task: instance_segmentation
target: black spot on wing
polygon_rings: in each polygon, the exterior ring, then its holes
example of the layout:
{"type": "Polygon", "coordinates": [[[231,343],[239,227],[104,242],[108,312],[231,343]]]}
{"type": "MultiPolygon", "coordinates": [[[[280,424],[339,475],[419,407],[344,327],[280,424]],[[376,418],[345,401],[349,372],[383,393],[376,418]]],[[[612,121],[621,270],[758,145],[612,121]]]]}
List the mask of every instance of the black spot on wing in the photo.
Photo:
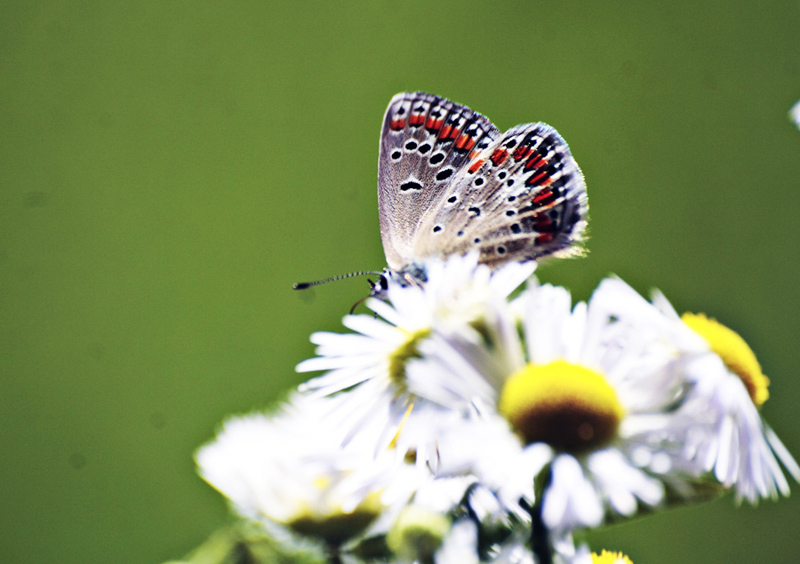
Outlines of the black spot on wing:
{"type": "Polygon", "coordinates": [[[442,170],[436,175],[436,181],[441,181],[445,180],[450,177],[453,173],[454,169],[452,168],[446,168],[442,170]]]}
{"type": "Polygon", "coordinates": [[[400,184],[400,191],[418,190],[422,190],[423,186],[422,184],[416,181],[408,181],[400,184]]]}

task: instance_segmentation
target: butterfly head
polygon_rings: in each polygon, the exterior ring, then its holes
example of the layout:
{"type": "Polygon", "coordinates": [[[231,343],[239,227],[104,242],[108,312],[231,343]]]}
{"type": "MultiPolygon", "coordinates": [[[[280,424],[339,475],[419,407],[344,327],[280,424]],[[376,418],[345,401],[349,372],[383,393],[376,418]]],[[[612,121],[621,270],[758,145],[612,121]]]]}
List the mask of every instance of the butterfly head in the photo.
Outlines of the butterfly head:
{"type": "Polygon", "coordinates": [[[390,268],[385,268],[375,282],[370,281],[372,287],[370,297],[374,297],[386,300],[389,284],[396,284],[402,287],[421,286],[427,281],[427,275],[425,269],[420,265],[413,263],[399,270],[395,270],[390,268]]]}

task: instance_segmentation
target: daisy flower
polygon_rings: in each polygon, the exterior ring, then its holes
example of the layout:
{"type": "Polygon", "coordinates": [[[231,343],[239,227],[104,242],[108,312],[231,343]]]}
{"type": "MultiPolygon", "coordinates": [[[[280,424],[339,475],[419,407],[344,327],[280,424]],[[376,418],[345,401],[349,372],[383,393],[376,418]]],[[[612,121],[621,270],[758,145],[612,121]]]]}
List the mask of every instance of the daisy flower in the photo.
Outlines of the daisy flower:
{"type": "Polygon", "coordinates": [[[532,274],[536,263],[510,264],[494,272],[487,266],[478,264],[478,255],[472,254],[464,256],[451,256],[446,261],[434,260],[423,265],[428,280],[424,286],[402,284],[390,277],[385,294],[387,301],[372,298],[365,303],[375,315],[347,315],[342,323],[354,333],[342,334],[323,332],[314,333],[310,339],[317,345],[317,357],[302,362],[296,367],[299,372],[322,371],[326,373],[303,384],[300,390],[315,396],[330,396],[348,389],[350,412],[346,426],[351,432],[347,441],[364,429],[380,429],[383,433],[377,438],[376,449],[384,448],[396,440],[398,430],[431,407],[407,389],[406,368],[409,360],[420,357],[420,346],[434,334],[456,335],[465,340],[479,341],[479,328],[492,313],[493,303],[505,300],[510,293],[532,274]]]}
{"type": "Polygon", "coordinates": [[[602,281],[589,303],[578,303],[573,310],[567,290],[547,285],[530,287],[512,305],[522,318],[519,328],[515,315],[501,314],[493,331],[483,333],[501,337],[502,343],[490,339],[481,346],[452,337],[437,336],[421,346],[423,358],[408,364],[409,388],[413,393],[454,410],[471,406],[479,417],[439,430],[437,453],[442,473],[472,472],[497,495],[513,513],[526,513],[535,505],[545,527],[557,535],[575,528],[598,526],[608,515],[631,516],[642,506],[653,508],[665,503],[667,492],[691,498],[700,495],[679,449],[663,447],[673,423],[675,407],[683,401],[689,386],[685,372],[695,370],[694,338],[617,278],[602,281]],[[536,487],[545,493],[536,497],[536,487]]]}
{"type": "Polygon", "coordinates": [[[312,399],[296,396],[273,415],[255,414],[234,418],[226,422],[215,440],[198,451],[196,458],[200,475],[230,500],[239,515],[263,523],[269,532],[281,536],[282,529],[316,540],[329,547],[337,547],[361,535],[388,508],[408,500],[416,489],[419,473],[407,464],[398,464],[393,457],[374,457],[373,453],[360,448],[341,448],[342,434],[326,423],[324,415],[337,409],[325,405],[329,400],[322,398],[312,399]]]}
{"type": "Polygon", "coordinates": [[[686,313],[680,317],[661,293],[655,293],[654,304],[687,332],[687,338],[694,338],[696,350],[715,353],[705,357],[706,369],[693,373],[693,386],[681,411],[692,414],[696,425],[687,428],[683,439],[688,455],[706,472],[711,472],[724,487],[735,487],[737,502],[745,499],[754,504],[761,498],[775,498],[779,495],[789,496],[789,485],[781,469],[781,463],[796,481],[800,481],[800,467],[774,432],[760,417],[759,409],[769,397],[769,382],[752,350],[740,335],[717,321],[702,314],[686,313]],[[702,425],[708,429],[698,432],[702,425]]]}

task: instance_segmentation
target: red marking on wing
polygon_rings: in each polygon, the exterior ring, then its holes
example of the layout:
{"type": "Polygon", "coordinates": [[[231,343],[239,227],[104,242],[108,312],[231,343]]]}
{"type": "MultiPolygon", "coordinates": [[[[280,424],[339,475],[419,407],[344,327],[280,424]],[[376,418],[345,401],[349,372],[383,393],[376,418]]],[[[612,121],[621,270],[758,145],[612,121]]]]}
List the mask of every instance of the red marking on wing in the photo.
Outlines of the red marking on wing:
{"type": "Polygon", "coordinates": [[[405,126],[405,119],[398,119],[396,120],[392,120],[390,123],[390,129],[393,131],[397,131],[402,130],[405,126]]]}
{"type": "Polygon", "coordinates": [[[413,126],[417,126],[422,125],[425,121],[425,115],[423,114],[412,114],[409,119],[409,125],[413,126]]]}
{"type": "Polygon", "coordinates": [[[438,139],[456,139],[461,131],[452,125],[445,125],[439,133],[438,139]]]}
{"type": "Polygon", "coordinates": [[[515,161],[519,161],[526,158],[533,152],[532,148],[524,145],[520,145],[515,149],[513,153],[513,157],[515,161]]]}
{"type": "Polygon", "coordinates": [[[554,225],[551,219],[542,211],[539,211],[533,218],[534,229],[538,232],[537,243],[541,238],[546,242],[553,238],[554,225]]]}
{"type": "Polygon", "coordinates": [[[478,171],[484,163],[486,159],[480,159],[476,161],[469,167],[468,172],[470,173],[474,173],[478,171]]]}
{"type": "Polygon", "coordinates": [[[555,194],[549,189],[544,189],[535,196],[532,200],[533,203],[538,205],[547,206],[554,203],[557,198],[555,194]]]}
{"type": "MultiPolygon", "coordinates": [[[[469,155],[469,159],[471,160],[478,156],[480,153],[480,151],[476,150],[474,151],[472,151],[469,155]]],[[[483,162],[482,160],[481,162],[483,162]]]]}
{"type": "Polygon", "coordinates": [[[527,179],[525,183],[526,186],[532,186],[540,184],[544,185],[544,179],[548,178],[548,173],[545,169],[527,179]]]}
{"type": "Polygon", "coordinates": [[[465,151],[468,151],[474,147],[475,143],[475,138],[470,136],[466,134],[462,134],[458,139],[455,144],[455,148],[465,151]]]}
{"type": "Polygon", "coordinates": [[[432,132],[438,131],[442,127],[443,119],[439,119],[432,117],[428,117],[428,118],[425,124],[425,127],[432,132]]]}
{"type": "Polygon", "coordinates": [[[543,159],[540,154],[537,154],[529,160],[525,165],[524,170],[527,171],[533,168],[547,163],[547,161],[543,159]]]}
{"type": "Polygon", "coordinates": [[[555,234],[551,233],[544,233],[540,235],[538,235],[535,239],[535,244],[540,245],[545,244],[553,240],[555,234]]]}
{"type": "Polygon", "coordinates": [[[508,155],[508,150],[501,148],[497,148],[490,157],[490,159],[495,166],[499,166],[507,159],[508,155]]]}

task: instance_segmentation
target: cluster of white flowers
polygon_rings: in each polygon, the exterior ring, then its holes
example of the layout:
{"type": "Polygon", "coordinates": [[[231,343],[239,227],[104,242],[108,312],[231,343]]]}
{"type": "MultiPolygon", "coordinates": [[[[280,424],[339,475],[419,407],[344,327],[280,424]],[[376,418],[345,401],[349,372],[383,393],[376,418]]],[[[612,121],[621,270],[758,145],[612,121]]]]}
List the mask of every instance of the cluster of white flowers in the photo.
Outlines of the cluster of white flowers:
{"type": "Polygon", "coordinates": [[[750,349],[736,333],[703,315],[678,315],[660,293],[648,302],[618,278],[603,279],[589,301],[573,305],[568,290],[534,281],[532,264],[510,264],[493,272],[470,254],[424,264],[428,281],[423,286],[389,283],[385,301],[373,298],[366,303],[374,314],[350,315],[343,319],[351,334],[315,333],[318,356],[300,363],[299,372],[323,372],[300,387],[276,413],[228,420],[217,439],[197,452],[200,475],[230,499],[238,514],[261,523],[273,538],[319,545],[321,558],[329,562],[511,563],[518,564],[630,562],[618,553],[591,554],[585,546],[574,547],[573,533],[660,508],[710,498],[728,489],[751,503],[790,492],[781,465],[798,481],[800,468],[757,411],[768,396],[768,381],[750,349]]]}

